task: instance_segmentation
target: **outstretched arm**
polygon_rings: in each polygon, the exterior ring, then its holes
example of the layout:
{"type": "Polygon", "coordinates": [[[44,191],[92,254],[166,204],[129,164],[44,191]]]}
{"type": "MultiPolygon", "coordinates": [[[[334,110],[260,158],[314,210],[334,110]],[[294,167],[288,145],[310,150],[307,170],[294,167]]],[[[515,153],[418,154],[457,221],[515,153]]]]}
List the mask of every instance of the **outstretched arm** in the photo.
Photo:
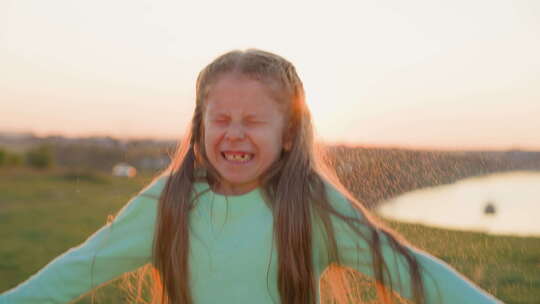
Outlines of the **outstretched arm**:
{"type": "MultiPolygon", "coordinates": [[[[426,303],[449,304],[457,303],[466,304],[488,304],[501,302],[481,289],[440,259],[418,249],[406,246],[406,248],[416,259],[421,267],[421,275],[423,279],[426,303]]],[[[372,266],[373,261],[371,251],[366,240],[358,236],[347,224],[334,216],[332,220],[335,231],[335,235],[341,259],[342,264],[357,270],[363,274],[373,278],[374,274],[372,266]]],[[[384,277],[386,282],[391,282],[393,290],[406,299],[412,299],[412,282],[409,275],[409,268],[405,258],[394,249],[386,235],[378,231],[383,258],[388,268],[388,272],[384,277]]],[[[344,198],[334,192],[329,196],[339,211],[357,218],[362,218],[344,198]]],[[[370,236],[371,232],[364,224],[358,224],[357,227],[371,240],[370,236]]]]}
{"type": "Polygon", "coordinates": [[[66,303],[73,300],[90,291],[98,286],[115,278],[124,273],[132,271],[150,262],[151,256],[157,200],[166,180],[164,177],[160,177],[145,188],[122,208],[114,220],[101,228],[80,245],[70,249],[50,262],[45,267],[25,281],[14,288],[0,295],[0,304],[53,303],[66,303]]]}

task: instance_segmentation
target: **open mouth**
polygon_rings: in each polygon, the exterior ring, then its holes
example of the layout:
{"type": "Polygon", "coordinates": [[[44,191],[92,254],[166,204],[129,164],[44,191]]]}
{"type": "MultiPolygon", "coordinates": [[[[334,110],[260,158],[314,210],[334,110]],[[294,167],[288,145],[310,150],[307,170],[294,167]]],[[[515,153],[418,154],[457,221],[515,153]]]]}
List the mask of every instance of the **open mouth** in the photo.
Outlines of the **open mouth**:
{"type": "Polygon", "coordinates": [[[253,153],[243,152],[239,152],[233,151],[235,152],[229,151],[225,151],[221,153],[221,154],[225,160],[232,162],[239,163],[244,163],[248,162],[253,159],[254,155],[253,153]]]}

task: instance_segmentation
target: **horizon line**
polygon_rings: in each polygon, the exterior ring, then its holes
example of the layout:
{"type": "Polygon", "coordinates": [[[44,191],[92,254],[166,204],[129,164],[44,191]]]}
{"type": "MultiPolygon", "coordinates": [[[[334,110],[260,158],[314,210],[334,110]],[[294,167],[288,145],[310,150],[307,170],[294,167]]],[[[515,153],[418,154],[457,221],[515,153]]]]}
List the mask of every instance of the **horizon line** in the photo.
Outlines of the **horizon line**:
{"type": "MultiPolygon", "coordinates": [[[[331,146],[360,147],[362,148],[410,150],[423,151],[441,151],[464,152],[479,152],[492,151],[509,152],[513,151],[532,152],[540,152],[540,147],[528,147],[513,145],[504,147],[482,146],[456,146],[418,145],[377,142],[367,142],[339,140],[328,140],[321,138],[316,138],[316,142],[325,144],[331,146]]],[[[70,139],[99,138],[110,138],[121,141],[138,140],[143,140],[166,141],[177,142],[181,140],[183,136],[175,137],[148,135],[128,135],[120,136],[111,134],[95,133],[85,133],[73,135],[64,134],[53,132],[46,132],[42,133],[28,130],[0,130],[0,135],[26,135],[39,138],[56,137],[61,137],[70,139]]]]}

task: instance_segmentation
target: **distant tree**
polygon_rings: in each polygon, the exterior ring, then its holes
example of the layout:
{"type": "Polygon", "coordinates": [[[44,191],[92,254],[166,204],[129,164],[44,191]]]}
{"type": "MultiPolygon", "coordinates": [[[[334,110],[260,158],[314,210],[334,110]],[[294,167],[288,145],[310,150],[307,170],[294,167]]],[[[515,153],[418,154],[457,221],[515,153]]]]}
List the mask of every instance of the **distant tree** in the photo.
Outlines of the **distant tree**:
{"type": "Polygon", "coordinates": [[[52,148],[48,145],[41,145],[37,147],[29,150],[26,154],[26,160],[28,165],[32,167],[40,169],[44,169],[52,167],[53,163],[53,157],[52,148]]]}
{"type": "Polygon", "coordinates": [[[18,166],[22,164],[22,159],[21,155],[14,153],[4,149],[0,149],[0,167],[13,166],[18,166]]]}
{"type": "Polygon", "coordinates": [[[6,159],[6,163],[4,163],[8,166],[19,166],[23,164],[23,158],[20,154],[12,153],[7,153],[6,159]]]}

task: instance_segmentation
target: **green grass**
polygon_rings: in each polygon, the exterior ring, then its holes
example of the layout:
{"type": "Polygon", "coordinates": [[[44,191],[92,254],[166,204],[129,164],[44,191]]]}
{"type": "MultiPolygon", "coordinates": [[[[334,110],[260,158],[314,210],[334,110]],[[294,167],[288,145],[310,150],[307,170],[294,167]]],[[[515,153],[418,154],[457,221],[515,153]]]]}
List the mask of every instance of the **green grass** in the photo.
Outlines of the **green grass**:
{"type": "MultiPolygon", "coordinates": [[[[76,172],[56,169],[43,172],[24,169],[9,170],[0,169],[0,265],[0,292],[8,289],[23,281],[40,269],[52,259],[71,247],[77,245],[105,223],[108,215],[114,215],[127,201],[150,181],[152,176],[144,175],[131,179],[113,177],[100,173],[82,171],[76,172]]],[[[477,284],[503,301],[516,304],[537,303],[540,298],[540,238],[528,238],[486,235],[481,233],[461,232],[430,228],[418,225],[388,223],[405,236],[410,242],[444,260],[477,284]]],[[[121,292],[112,284],[97,292],[96,303],[124,303],[121,292]]],[[[91,303],[91,297],[87,296],[76,303],[91,303]]]]}
{"type": "Polygon", "coordinates": [[[417,225],[397,223],[393,222],[388,224],[399,232],[411,243],[448,263],[478,285],[498,298],[507,303],[523,304],[528,303],[537,303],[540,298],[540,238],[524,237],[496,236],[479,233],[460,231],[453,231],[417,225]]]}
{"type": "MultiPolygon", "coordinates": [[[[2,242],[0,249],[0,292],[12,287],[28,278],[51,260],[68,249],[81,243],[90,235],[106,223],[108,215],[114,215],[126,202],[149,182],[152,176],[144,175],[131,179],[108,176],[102,173],[78,171],[52,170],[44,172],[26,169],[2,170],[0,172],[0,238],[2,242]]],[[[110,303],[113,298],[120,304],[119,296],[113,293],[113,295],[105,295],[106,303],[110,303]]],[[[90,296],[77,303],[90,303],[90,296]]]]}

